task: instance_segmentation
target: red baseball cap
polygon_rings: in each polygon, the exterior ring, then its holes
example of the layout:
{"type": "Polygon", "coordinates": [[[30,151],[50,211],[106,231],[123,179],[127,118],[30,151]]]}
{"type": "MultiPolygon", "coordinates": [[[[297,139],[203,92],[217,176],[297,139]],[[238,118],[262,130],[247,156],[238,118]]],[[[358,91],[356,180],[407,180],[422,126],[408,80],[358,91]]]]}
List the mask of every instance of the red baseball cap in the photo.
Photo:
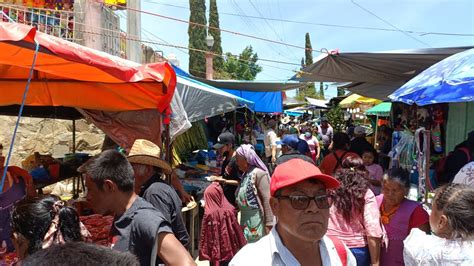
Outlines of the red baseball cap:
{"type": "Polygon", "coordinates": [[[311,163],[305,161],[301,159],[292,159],[288,161],[281,164],[276,167],[272,176],[270,184],[270,188],[271,196],[274,196],[275,192],[280,189],[298,183],[307,179],[315,179],[321,182],[325,185],[326,189],[334,189],[339,187],[340,183],[338,180],[331,176],[322,173],[318,167],[311,163]]]}

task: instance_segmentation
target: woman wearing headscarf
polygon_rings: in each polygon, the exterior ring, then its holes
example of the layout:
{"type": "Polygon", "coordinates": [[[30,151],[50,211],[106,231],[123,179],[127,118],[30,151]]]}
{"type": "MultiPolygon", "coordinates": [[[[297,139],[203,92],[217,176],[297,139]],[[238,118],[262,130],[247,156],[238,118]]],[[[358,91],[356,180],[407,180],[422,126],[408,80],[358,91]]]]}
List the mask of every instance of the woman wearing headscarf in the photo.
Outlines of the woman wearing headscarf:
{"type": "Polygon", "coordinates": [[[202,222],[200,243],[199,246],[199,260],[209,260],[210,265],[228,265],[228,263],[241,248],[247,243],[242,231],[237,220],[237,212],[234,206],[230,204],[224,195],[222,187],[217,183],[213,183],[204,191],[204,216],[202,222]]]}
{"type": "Polygon", "coordinates": [[[273,215],[269,203],[270,194],[269,183],[270,180],[268,170],[263,162],[256,153],[251,145],[243,144],[236,151],[236,163],[239,169],[243,173],[237,194],[237,203],[241,213],[241,218],[240,223],[243,229],[245,237],[249,243],[255,242],[269,232],[273,225],[273,215]]]}

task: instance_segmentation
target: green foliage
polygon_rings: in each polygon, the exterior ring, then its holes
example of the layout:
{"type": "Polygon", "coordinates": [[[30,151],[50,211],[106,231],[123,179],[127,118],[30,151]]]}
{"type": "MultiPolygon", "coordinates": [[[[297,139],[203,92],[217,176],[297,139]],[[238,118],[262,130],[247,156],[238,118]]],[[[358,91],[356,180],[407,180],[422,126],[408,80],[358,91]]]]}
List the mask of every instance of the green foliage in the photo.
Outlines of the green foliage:
{"type": "Polygon", "coordinates": [[[324,92],[324,86],[323,82],[320,82],[319,96],[319,99],[325,99],[324,92]]]}
{"type": "Polygon", "coordinates": [[[223,69],[217,73],[216,78],[221,79],[247,80],[254,80],[258,73],[262,71],[262,67],[257,64],[258,58],[257,53],[254,53],[252,46],[247,46],[238,57],[230,53],[226,53],[226,59],[224,62],[223,69]]]}
{"type": "Polygon", "coordinates": [[[308,66],[312,64],[313,64],[312,49],[312,47],[309,33],[306,33],[305,38],[305,49],[306,47],[305,54],[305,65],[308,66]]]}
{"type": "MultiPolygon", "coordinates": [[[[211,51],[216,54],[222,55],[221,37],[221,33],[219,23],[219,17],[217,5],[217,0],[210,0],[209,21],[209,34],[213,36],[214,40],[214,44],[211,51]],[[213,30],[211,27],[218,28],[213,30]]],[[[218,72],[222,70],[224,63],[223,57],[215,56],[213,58],[213,65],[214,71],[218,72]]]]}
{"type": "Polygon", "coordinates": [[[340,96],[344,96],[345,94],[345,90],[342,88],[338,87],[337,90],[337,96],[339,97],[340,96]]]}
{"type": "Polygon", "coordinates": [[[305,98],[308,97],[312,98],[319,99],[319,95],[316,93],[316,89],[314,83],[309,83],[311,84],[306,87],[300,88],[296,97],[297,100],[300,101],[305,101],[305,98]]]}
{"type": "MultiPolygon", "coordinates": [[[[317,93],[316,88],[314,83],[310,83],[307,87],[301,88],[298,91],[298,95],[297,93],[296,99],[300,101],[304,101],[306,97],[314,98],[316,99],[320,99],[320,93],[317,93]]],[[[306,33],[305,38],[305,56],[301,61],[301,67],[302,69],[307,66],[311,65],[313,62],[312,51],[312,47],[309,33],[306,33]]]]}
{"type": "Polygon", "coordinates": [[[344,113],[342,109],[338,106],[331,108],[327,114],[326,115],[331,126],[333,127],[335,133],[336,132],[340,132],[344,130],[345,124],[344,117],[344,113]]]}
{"type": "MultiPolygon", "coordinates": [[[[206,28],[201,26],[193,25],[190,23],[188,28],[188,32],[189,42],[188,47],[191,48],[189,52],[189,71],[192,75],[205,78],[205,53],[198,51],[193,51],[192,48],[202,50],[207,50],[206,39],[206,28]]],[[[190,12],[190,22],[193,22],[199,24],[207,25],[207,23],[205,11],[206,11],[205,0],[189,0],[190,12]]]]}

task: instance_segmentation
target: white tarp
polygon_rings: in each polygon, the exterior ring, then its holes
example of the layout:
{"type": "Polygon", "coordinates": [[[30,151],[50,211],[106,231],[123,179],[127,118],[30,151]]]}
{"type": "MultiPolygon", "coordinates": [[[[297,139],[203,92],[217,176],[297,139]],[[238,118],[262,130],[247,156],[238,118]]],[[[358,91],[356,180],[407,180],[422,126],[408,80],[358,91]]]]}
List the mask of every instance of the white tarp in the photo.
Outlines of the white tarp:
{"type": "Polygon", "coordinates": [[[253,106],[253,102],[247,101],[239,97],[192,79],[178,75],[177,80],[176,91],[179,92],[184,109],[190,122],[194,122],[205,118],[214,116],[233,111],[239,107],[245,105],[252,110],[253,106]]]}

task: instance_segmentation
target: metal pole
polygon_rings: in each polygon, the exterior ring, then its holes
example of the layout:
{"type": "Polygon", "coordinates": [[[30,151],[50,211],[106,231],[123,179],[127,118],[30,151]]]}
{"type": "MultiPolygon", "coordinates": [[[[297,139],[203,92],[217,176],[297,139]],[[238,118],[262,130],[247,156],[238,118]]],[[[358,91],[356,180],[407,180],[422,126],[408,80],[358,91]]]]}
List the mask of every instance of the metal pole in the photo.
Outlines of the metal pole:
{"type": "Polygon", "coordinates": [[[378,124],[379,116],[377,113],[376,118],[375,128],[374,141],[374,147],[375,147],[379,148],[378,147],[377,143],[378,144],[377,140],[378,134],[378,124]]]}
{"type": "Polygon", "coordinates": [[[72,123],[72,135],[73,133],[72,138],[72,153],[76,153],[76,128],[75,121],[73,118],[72,123]]]}
{"type": "MultiPolygon", "coordinates": [[[[166,150],[165,159],[171,166],[173,162],[172,150],[172,147],[170,139],[170,128],[169,124],[166,124],[165,127],[165,146],[166,150]]],[[[167,174],[169,175],[166,175],[166,180],[168,184],[171,184],[171,174],[167,174]]]]}
{"type": "Polygon", "coordinates": [[[425,131],[424,148],[425,159],[424,164],[424,169],[423,169],[425,177],[425,187],[424,202],[427,203],[428,199],[429,185],[431,182],[429,174],[430,151],[431,143],[431,133],[430,129],[425,131]]]}

